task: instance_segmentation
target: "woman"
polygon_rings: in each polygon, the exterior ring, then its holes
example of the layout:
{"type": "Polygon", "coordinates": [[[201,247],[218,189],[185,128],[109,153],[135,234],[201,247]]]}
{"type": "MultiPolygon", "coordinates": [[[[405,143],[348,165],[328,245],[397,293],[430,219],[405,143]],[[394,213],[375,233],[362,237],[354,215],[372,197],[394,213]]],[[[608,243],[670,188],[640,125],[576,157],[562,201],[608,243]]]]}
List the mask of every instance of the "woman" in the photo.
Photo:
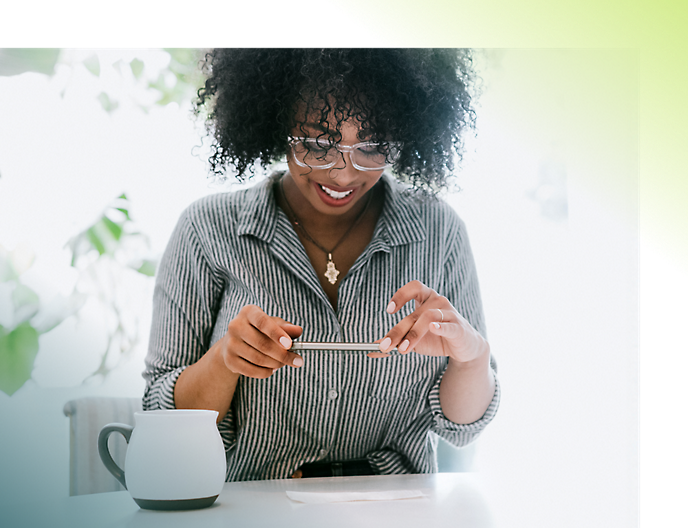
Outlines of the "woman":
{"type": "Polygon", "coordinates": [[[278,172],[248,190],[210,196],[191,205],[182,215],[162,260],[156,284],[152,330],[146,372],[145,408],[205,408],[219,411],[218,426],[227,451],[228,481],[333,475],[436,472],[436,433],[459,447],[475,439],[496,412],[499,396],[485,331],[476,273],[464,225],[445,203],[431,195],[445,186],[461,148],[461,132],[473,123],[470,90],[473,79],[469,52],[452,50],[215,50],[206,57],[207,82],[199,94],[197,113],[208,107],[207,128],[214,138],[211,168],[217,175],[232,167],[240,180],[251,175],[257,159],[265,166],[286,156],[288,171],[278,172]],[[330,351],[289,351],[294,341],[379,342],[380,351],[367,354],[330,351]],[[391,166],[405,186],[383,171],[391,166]]]}

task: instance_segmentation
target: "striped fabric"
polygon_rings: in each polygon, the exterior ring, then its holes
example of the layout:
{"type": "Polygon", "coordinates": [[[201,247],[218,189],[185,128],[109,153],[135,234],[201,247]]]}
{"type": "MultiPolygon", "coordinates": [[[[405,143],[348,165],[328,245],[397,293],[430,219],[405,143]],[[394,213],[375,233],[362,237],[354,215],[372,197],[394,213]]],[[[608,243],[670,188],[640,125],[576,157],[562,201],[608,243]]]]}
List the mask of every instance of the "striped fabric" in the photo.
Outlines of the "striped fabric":
{"type": "MultiPolygon", "coordinates": [[[[256,304],[268,313],[304,327],[302,341],[370,342],[380,338],[413,309],[413,301],[392,316],[384,311],[395,290],[415,278],[449,298],[458,311],[482,334],[485,330],[476,272],[463,221],[441,199],[421,202],[384,174],[385,203],[371,242],[339,284],[337,311],[332,307],[290,222],[274,201],[273,186],[278,174],[247,190],[207,196],[191,205],[181,216],[161,262],[155,290],[153,322],[144,378],[148,381],[143,401],[144,409],[174,408],[174,384],[185,367],[196,362],[225,332],[228,324],[245,304],[256,304]]],[[[266,380],[240,377],[229,413],[218,426],[227,451],[228,481],[285,478],[304,463],[367,458],[378,474],[437,472],[434,432],[459,447],[472,442],[495,415],[499,399],[499,386],[485,415],[473,424],[457,425],[443,417],[439,400],[439,384],[448,359],[414,354],[371,360],[363,352],[303,351],[304,365],[300,368],[283,367],[266,380]]]]}

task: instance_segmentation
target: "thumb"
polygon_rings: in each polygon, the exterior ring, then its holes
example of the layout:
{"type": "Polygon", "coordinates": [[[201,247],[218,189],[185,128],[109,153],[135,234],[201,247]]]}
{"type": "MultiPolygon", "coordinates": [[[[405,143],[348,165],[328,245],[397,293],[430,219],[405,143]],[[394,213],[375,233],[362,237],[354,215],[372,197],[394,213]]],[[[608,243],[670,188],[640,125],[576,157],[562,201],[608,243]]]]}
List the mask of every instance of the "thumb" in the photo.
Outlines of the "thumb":
{"type": "Polygon", "coordinates": [[[446,323],[433,322],[429,324],[429,331],[435,335],[442,337],[448,338],[452,338],[457,337],[460,333],[460,329],[458,324],[454,323],[444,322],[446,323]]]}

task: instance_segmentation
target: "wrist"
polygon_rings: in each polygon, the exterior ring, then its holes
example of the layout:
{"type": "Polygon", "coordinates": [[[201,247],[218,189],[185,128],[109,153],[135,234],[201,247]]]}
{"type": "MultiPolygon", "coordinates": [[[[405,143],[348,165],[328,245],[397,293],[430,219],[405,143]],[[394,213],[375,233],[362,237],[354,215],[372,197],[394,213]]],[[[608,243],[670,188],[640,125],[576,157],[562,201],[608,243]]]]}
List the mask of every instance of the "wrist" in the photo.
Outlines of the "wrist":
{"type": "Polygon", "coordinates": [[[482,370],[489,367],[490,361],[490,348],[489,344],[485,339],[481,338],[481,343],[480,350],[474,358],[467,361],[462,361],[450,356],[449,359],[449,368],[463,370],[482,370]]]}
{"type": "Polygon", "coordinates": [[[220,340],[211,347],[207,353],[211,358],[211,362],[213,370],[224,377],[229,381],[236,381],[240,377],[239,373],[235,372],[227,365],[225,361],[224,348],[221,344],[223,340],[220,340]]]}

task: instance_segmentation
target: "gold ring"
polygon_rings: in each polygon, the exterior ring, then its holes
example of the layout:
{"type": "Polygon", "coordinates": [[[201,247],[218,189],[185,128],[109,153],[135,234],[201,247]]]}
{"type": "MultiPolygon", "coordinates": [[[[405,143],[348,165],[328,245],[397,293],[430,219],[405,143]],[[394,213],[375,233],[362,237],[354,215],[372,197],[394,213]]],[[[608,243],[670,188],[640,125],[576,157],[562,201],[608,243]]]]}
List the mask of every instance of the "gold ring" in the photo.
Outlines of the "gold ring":
{"type": "Polygon", "coordinates": [[[441,319],[440,323],[441,321],[442,323],[444,319],[442,310],[438,310],[440,311],[441,319]]]}

